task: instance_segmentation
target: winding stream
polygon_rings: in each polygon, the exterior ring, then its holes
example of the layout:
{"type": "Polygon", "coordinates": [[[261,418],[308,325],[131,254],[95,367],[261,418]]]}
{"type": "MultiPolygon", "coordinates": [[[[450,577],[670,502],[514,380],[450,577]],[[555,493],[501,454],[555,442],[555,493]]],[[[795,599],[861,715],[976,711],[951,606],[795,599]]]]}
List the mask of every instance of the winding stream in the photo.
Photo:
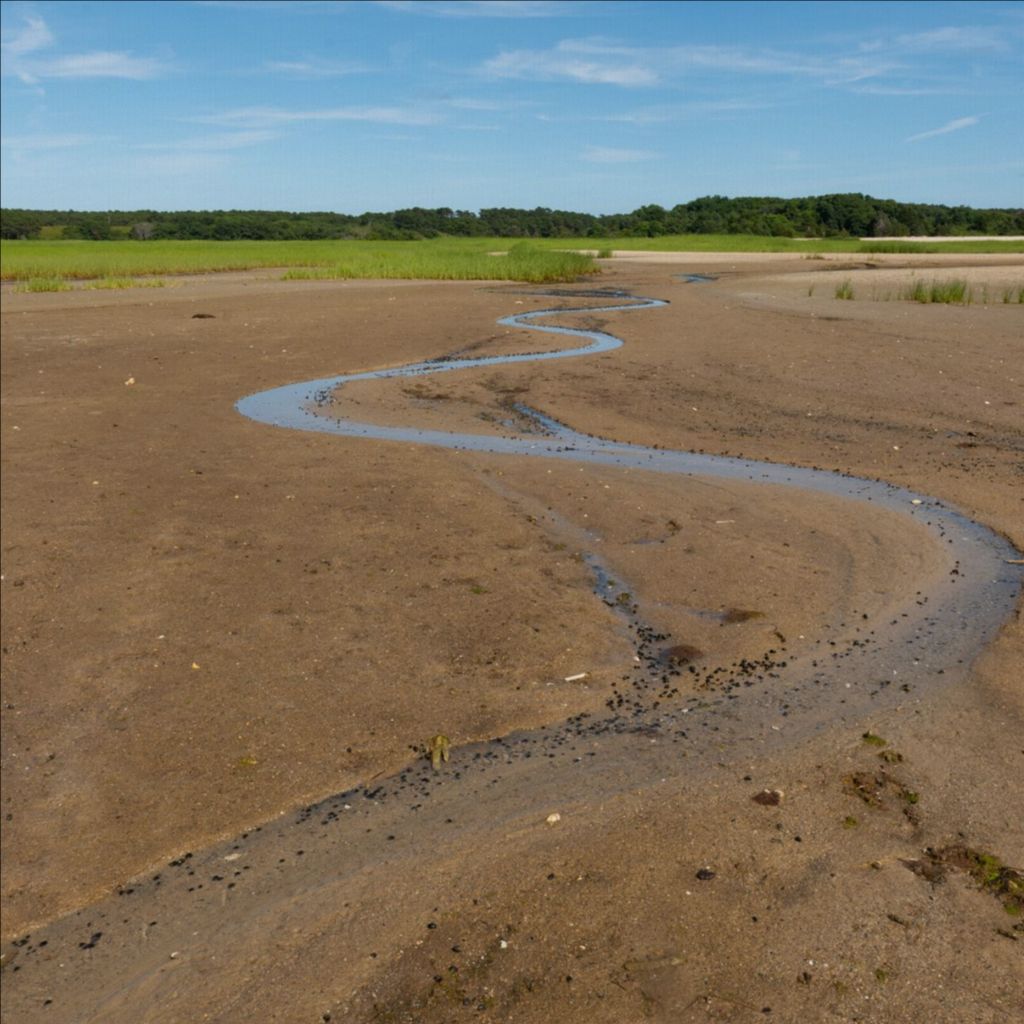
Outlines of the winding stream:
{"type": "MultiPolygon", "coordinates": [[[[651,654],[656,637],[635,617],[627,622],[638,652],[637,664],[603,714],[581,714],[561,723],[454,749],[446,771],[434,774],[426,761],[415,762],[394,776],[343,792],[204,850],[176,857],[163,868],[124,885],[116,895],[52,923],[16,944],[18,972],[6,976],[6,1020],[58,1019],[79,984],[105,994],[77,1020],[143,1019],[130,1009],[176,998],[188,985],[166,973],[169,958],[186,948],[198,972],[211,956],[254,955],[253,931],[281,906],[299,920],[305,911],[314,919],[324,899],[325,878],[337,886],[382,862],[395,871],[421,870],[425,849],[439,833],[452,843],[492,834],[508,821],[650,785],[685,772],[689,778],[732,754],[752,758],[827,728],[859,721],[868,711],[908,700],[908,694],[957,682],[1011,613],[1020,590],[1020,571],[1007,562],[1020,556],[1005,539],[931,497],[890,485],[826,471],[633,445],[587,436],[525,406],[518,411],[535,422],[536,432],[517,436],[481,435],[362,423],[333,415],[328,397],[351,381],[432,375],[499,365],[583,357],[613,350],[624,343],[611,333],[539,323],[575,311],[559,308],[520,313],[497,321],[504,326],[567,336],[580,344],[563,350],[477,358],[448,358],[291,384],[244,398],[236,406],[244,416],[278,427],[511,456],[559,459],[692,477],[712,477],[801,490],[881,507],[913,518],[943,554],[946,574],[896,612],[820,641],[817,656],[775,650],[718,680],[713,691],[674,697],[665,687],[666,669],[651,654]]],[[[654,311],[666,302],[592,291],[576,294],[615,300],[577,312],[654,311]]]]}

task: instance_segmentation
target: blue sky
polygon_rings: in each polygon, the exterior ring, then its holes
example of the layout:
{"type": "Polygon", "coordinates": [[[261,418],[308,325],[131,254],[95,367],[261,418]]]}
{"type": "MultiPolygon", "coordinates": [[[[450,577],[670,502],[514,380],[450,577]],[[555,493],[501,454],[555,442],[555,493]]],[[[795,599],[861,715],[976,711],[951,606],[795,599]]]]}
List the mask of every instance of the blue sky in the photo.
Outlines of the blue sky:
{"type": "Polygon", "coordinates": [[[360,212],[408,207],[544,206],[601,213],[627,211],[652,201],[668,207],[705,194],[798,196],[851,190],[899,200],[989,206],[1024,206],[1024,3],[713,3],[472,0],[125,2],[3,2],[2,205],[38,208],[119,209],[245,208],[360,212]]]}

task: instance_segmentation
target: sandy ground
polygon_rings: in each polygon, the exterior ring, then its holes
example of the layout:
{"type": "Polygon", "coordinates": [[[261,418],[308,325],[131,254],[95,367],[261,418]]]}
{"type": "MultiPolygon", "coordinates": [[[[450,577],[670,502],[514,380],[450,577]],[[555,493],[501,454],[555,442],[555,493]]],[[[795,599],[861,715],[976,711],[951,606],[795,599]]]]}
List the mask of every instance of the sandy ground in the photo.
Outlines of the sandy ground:
{"type": "MultiPolygon", "coordinates": [[[[494,319],[554,302],[518,285],[277,282],[262,274],[183,280],[162,291],[5,295],[3,322],[4,937],[8,1020],[365,1021],[1010,1021],[1024,1016],[1021,921],[970,875],[968,849],[1024,868],[1022,629],[1017,616],[956,689],[921,698],[768,756],[731,750],[709,768],[562,805],[440,837],[409,830],[409,849],[337,879],[319,869],[283,896],[224,911],[225,931],[170,949],[142,930],[145,969],[125,964],[113,989],[87,947],[59,966],[46,952],[47,922],[83,912],[138,875],[312,801],[399,771],[436,732],[461,745],[601,709],[634,652],[615,614],[596,598],[582,554],[595,551],[630,588],[648,622],[717,663],[761,655],[779,633],[810,650],[853,613],[881,616],[927,581],[937,558],[910,523],[818,499],[627,473],[279,431],[242,419],[232,408],[239,396],[281,383],[453,353],[516,350],[494,319]],[[738,607],[758,617],[727,625],[717,615],[738,607]],[[751,801],[764,788],[782,791],[777,807],[751,801]],[[947,851],[936,868],[922,850],[947,851]]],[[[833,298],[834,275],[966,274],[996,283],[1024,276],[1019,260],[877,258],[880,267],[757,256],[631,257],[608,263],[599,283],[671,300],[668,309],[595,316],[628,344],[597,358],[353,387],[343,400],[363,419],[493,431],[519,399],[589,433],[635,442],[826,467],[893,481],[948,500],[1024,547],[1023,316],[1020,305],[933,306],[833,298]],[[678,274],[709,270],[714,284],[687,285],[678,274]]]]}

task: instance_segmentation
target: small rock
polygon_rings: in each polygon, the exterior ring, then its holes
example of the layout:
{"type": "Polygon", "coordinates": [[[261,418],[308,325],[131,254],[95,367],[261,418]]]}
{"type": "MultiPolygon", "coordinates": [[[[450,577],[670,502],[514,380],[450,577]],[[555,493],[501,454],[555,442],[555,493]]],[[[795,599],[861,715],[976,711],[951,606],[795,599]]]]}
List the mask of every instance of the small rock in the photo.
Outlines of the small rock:
{"type": "Polygon", "coordinates": [[[554,825],[561,821],[561,815],[557,812],[553,812],[547,816],[546,821],[547,825],[554,825]]]}
{"type": "Polygon", "coordinates": [[[215,315],[206,313],[194,313],[191,318],[194,319],[209,319],[216,318],[215,315]]]}
{"type": "Polygon", "coordinates": [[[716,875],[714,871],[707,867],[703,867],[696,872],[696,877],[698,880],[705,881],[713,879],[716,875]]]}
{"type": "Polygon", "coordinates": [[[783,791],[779,790],[771,790],[765,789],[751,797],[752,801],[763,806],[779,806],[783,796],[783,791]]]}

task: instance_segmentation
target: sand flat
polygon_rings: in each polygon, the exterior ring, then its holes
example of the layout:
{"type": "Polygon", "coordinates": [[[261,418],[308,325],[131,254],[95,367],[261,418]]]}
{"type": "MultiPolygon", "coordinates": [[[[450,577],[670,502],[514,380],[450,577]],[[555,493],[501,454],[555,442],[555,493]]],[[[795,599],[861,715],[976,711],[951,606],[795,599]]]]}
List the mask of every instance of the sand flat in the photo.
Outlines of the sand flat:
{"type": "MultiPolygon", "coordinates": [[[[8,296],[4,314],[5,937],[28,937],[5,979],[18,1019],[181,1020],[619,1020],[795,1019],[942,1020],[1005,1020],[1019,997],[1018,919],[955,867],[931,883],[901,863],[958,843],[1024,867],[1019,761],[1021,629],[1015,618],[957,688],[921,694],[783,750],[732,748],[709,761],[680,743],[672,777],[560,799],[539,785],[503,810],[453,802],[451,831],[422,833],[411,799],[389,811],[393,854],[353,837],[347,869],[311,848],[299,857],[285,828],[286,865],[234,883],[202,877],[203,895],[171,899],[147,888],[156,921],[130,955],[112,932],[72,954],[64,982],[40,941],[52,929],[89,938],[90,907],[128,906],[130,879],[178,872],[168,862],[286,819],[302,805],[427,763],[412,750],[442,731],[459,747],[601,710],[635,657],[632,635],[596,595],[582,554],[597,549],[652,625],[707,652],[707,666],[762,657],[780,634],[803,656],[908,599],[941,563],[912,525],[831,504],[718,484],[689,487],[636,473],[276,431],[236,415],[235,399],[292,380],[509,345],[495,318],[553,302],[520,286],[391,282],[275,282],[238,274],[136,293],[8,296]],[[739,606],[762,614],[727,627],[711,616],[739,606]],[[875,805],[849,779],[882,773],[875,805]],[[784,793],[777,809],[750,801],[763,788],[784,793]]],[[[805,295],[815,264],[746,254],[713,285],[688,285],[676,275],[719,265],[708,253],[666,263],[629,256],[593,284],[671,300],[668,309],[600,316],[627,345],[595,359],[467,372],[410,396],[394,381],[352,395],[376,419],[427,417],[439,429],[488,429],[511,393],[582,431],[621,440],[837,469],[935,494],[1021,545],[1021,307],[835,301],[828,288],[805,295]]],[[[972,276],[1008,274],[1003,260],[957,257],[972,276]]],[[[688,678],[682,696],[717,694],[688,678]]]]}

